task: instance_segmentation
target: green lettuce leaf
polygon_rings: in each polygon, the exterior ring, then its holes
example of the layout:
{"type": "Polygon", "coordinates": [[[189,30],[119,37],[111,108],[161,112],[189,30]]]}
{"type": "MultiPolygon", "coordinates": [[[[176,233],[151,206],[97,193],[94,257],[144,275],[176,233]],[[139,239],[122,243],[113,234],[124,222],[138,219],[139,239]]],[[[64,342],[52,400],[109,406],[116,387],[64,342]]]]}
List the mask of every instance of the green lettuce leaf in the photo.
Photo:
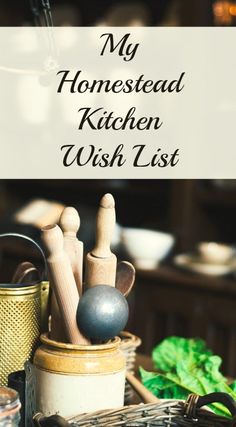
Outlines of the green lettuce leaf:
{"type": "MultiPolygon", "coordinates": [[[[148,372],[141,368],[140,373],[143,384],[155,395],[160,398],[164,398],[185,399],[191,393],[195,393],[201,395],[219,391],[229,393],[236,401],[236,381],[229,386],[225,378],[220,371],[222,361],[220,357],[213,354],[206,346],[205,342],[199,339],[187,339],[179,337],[171,337],[166,339],[153,349],[152,356],[154,365],[158,372],[148,372]]],[[[215,404],[211,406],[217,414],[229,415],[229,411],[220,404],[215,404]]]]}
{"type": "Polygon", "coordinates": [[[232,382],[229,386],[230,387],[232,391],[236,393],[236,381],[232,382]]]}
{"type": "Polygon", "coordinates": [[[176,363],[181,360],[186,359],[192,362],[197,362],[199,356],[203,354],[208,355],[213,355],[211,351],[207,350],[206,345],[203,340],[197,339],[187,339],[173,336],[166,339],[161,343],[153,349],[152,356],[153,362],[156,369],[159,369],[165,372],[175,369],[176,363]]]}

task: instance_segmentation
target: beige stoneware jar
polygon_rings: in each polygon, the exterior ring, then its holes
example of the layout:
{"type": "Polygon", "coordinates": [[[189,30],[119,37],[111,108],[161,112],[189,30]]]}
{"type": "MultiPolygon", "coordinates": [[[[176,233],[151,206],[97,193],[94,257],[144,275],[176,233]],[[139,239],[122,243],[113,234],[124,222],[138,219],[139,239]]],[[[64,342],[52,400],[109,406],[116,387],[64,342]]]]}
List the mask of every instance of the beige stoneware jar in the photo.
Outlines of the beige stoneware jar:
{"type": "Polygon", "coordinates": [[[47,416],[57,413],[65,417],[69,417],[79,414],[104,409],[114,408],[123,406],[124,402],[125,374],[125,358],[120,349],[120,338],[117,337],[107,344],[86,346],[68,344],[56,342],[49,339],[45,333],[41,337],[42,346],[37,349],[34,358],[34,370],[36,389],[36,410],[47,416]]]}

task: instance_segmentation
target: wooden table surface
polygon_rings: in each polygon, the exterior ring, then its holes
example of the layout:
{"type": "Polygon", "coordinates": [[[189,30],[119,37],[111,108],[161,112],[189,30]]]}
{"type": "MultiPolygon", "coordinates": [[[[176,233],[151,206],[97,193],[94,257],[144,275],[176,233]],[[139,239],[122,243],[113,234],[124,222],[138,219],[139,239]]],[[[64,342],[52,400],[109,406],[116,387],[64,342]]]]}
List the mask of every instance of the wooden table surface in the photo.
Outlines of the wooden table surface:
{"type": "Polygon", "coordinates": [[[179,269],[170,264],[160,265],[156,270],[137,270],[136,278],[135,295],[135,305],[133,311],[133,321],[130,330],[142,339],[142,347],[138,350],[144,354],[150,355],[153,348],[164,339],[169,336],[196,337],[204,339],[211,350],[223,359],[223,371],[226,376],[236,377],[236,318],[235,314],[236,300],[236,279],[232,276],[214,277],[186,272],[179,269]]]}
{"type": "Polygon", "coordinates": [[[217,293],[222,292],[224,293],[236,295],[236,278],[231,275],[227,276],[214,276],[199,274],[178,268],[173,264],[169,264],[167,265],[161,265],[156,269],[151,270],[147,270],[137,269],[137,275],[140,279],[144,279],[148,280],[157,281],[161,280],[165,282],[173,283],[182,287],[195,290],[198,289],[217,292],[217,293]]]}

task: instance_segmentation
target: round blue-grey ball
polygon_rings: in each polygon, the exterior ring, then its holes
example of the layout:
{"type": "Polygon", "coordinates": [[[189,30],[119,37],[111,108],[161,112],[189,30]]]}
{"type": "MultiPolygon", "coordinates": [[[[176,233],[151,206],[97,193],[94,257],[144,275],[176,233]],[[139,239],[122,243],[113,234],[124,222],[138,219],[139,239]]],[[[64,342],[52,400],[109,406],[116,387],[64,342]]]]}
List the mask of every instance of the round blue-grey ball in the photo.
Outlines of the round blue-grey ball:
{"type": "Polygon", "coordinates": [[[97,285],[85,291],[80,299],[77,312],[77,323],[80,330],[84,335],[92,340],[101,341],[106,341],[118,335],[125,327],[128,320],[129,312],[128,304],[126,299],[120,291],[114,287],[106,285],[97,285]]]}

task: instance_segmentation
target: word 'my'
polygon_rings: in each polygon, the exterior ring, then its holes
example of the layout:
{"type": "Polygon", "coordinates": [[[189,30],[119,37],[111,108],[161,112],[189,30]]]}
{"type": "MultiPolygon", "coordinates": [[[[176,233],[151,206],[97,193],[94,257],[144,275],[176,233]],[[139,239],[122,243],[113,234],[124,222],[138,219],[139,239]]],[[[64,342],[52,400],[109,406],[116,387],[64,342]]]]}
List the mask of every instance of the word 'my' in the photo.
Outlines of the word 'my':
{"type": "Polygon", "coordinates": [[[134,44],[132,43],[128,43],[128,40],[130,36],[130,33],[125,34],[119,41],[115,46],[114,37],[112,33],[105,33],[100,36],[100,38],[101,38],[105,36],[106,40],[100,55],[103,56],[104,52],[105,52],[106,48],[108,48],[110,53],[112,53],[118,50],[118,55],[123,57],[124,62],[125,61],[131,61],[134,57],[138,48],[139,44],[139,43],[134,44]]]}

